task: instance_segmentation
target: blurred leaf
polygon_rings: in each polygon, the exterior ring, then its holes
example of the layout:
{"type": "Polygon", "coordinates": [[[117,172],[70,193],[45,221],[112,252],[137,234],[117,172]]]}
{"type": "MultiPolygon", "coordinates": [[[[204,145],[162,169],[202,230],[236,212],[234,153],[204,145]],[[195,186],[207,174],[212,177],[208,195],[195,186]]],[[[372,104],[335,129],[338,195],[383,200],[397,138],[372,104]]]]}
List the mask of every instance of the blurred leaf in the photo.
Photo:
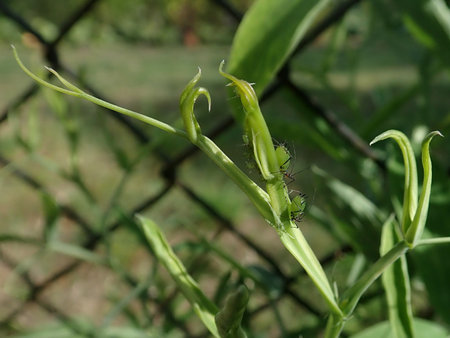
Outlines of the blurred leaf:
{"type": "Polygon", "coordinates": [[[117,205],[116,210],[117,212],[121,223],[124,227],[125,228],[135,235],[140,244],[141,244],[147,248],[150,252],[153,252],[151,245],[149,243],[143,230],[139,225],[135,218],[134,218],[124,209],[117,205]]]}
{"type": "Polygon", "coordinates": [[[47,244],[47,249],[85,261],[94,264],[98,264],[102,265],[106,263],[106,258],[99,255],[91,251],[79,246],[71,244],[58,241],[54,241],[47,244]]]}
{"type": "Polygon", "coordinates": [[[243,285],[241,285],[228,296],[222,309],[215,315],[215,321],[221,337],[226,338],[245,338],[247,336],[241,327],[242,318],[248,303],[249,295],[247,288],[243,285]]]}
{"type": "MultiPolygon", "coordinates": [[[[303,122],[299,119],[295,121],[291,121],[283,119],[276,115],[271,114],[267,116],[266,120],[271,129],[272,135],[282,135],[283,138],[295,141],[302,144],[313,144],[334,159],[339,161],[343,159],[345,154],[332,137],[329,132],[329,128],[326,126],[326,131],[317,127],[320,121],[312,116],[302,116],[303,122]]],[[[307,112],[308,108],[299,101],[298,98],[293,98],[290,102],[298,107],[298,111],[307,112]]],[[[288,97],[289,101],[292,97],[288,97]]]]}
{"type": "Polygon", "coordinates": [[[382,126],[389,125],[389,121],[401,112],[401,108],[411,101],[419,92],[420,88],[419,84],[414,84],[399,94],[395,96],[391,99],[384,105],[378,108],[375,112],[373,116],[369,121],[364,127],[362,133],[361,133],[364,138],[368,137],[377,130],[381,128],[382,126]]]}
{"type": "Polygon", "coordinates": [[[214,295],[213,300],[215,304],[219,304],[223,302],[222,301],[226,296],[230,290],[230,282],[232,275],[232,271],[227,271],[221,278],[220,277],[219,284],[216,289],[214,295]]]}
{"type": "MultiPolygon", "coordinates": [[[[77,329],[82,330],[82,329],[86,330],[86,334],[79,333],[63,324],[50,326],[50,327],[38,329],[33,332],[24,333],[10,336],[16,338],[84,338],[93,336],[91,331],[93,330],[92,324],[84,323],[77,321],[71,325],[77,325],[77,329]]],[[[155,338],[162,337],[162,332],[147,332],[147,330],[142,330],[137,328],[127,327],[110,327],[100,332],[95,332],[95,337],[102,338],[155,338]]],[[[164,337],[170,338],[170,335],[164,334],[164,337]]]]}
{"type": "MultiPolygon", "coordinates": [[[[84,338],[88,336],[92,336],[95,330],[93,324],[84,320],[72,319],[64,319],[60,323],[46,327],[42,327],[30,332],[15,335],[12,337],[19,338],[80,338],[84,338]]],[[[101,337],[101,336],[95,335],[101,337]]]]}
{"type": "Polygon", "coordinates": [[[326,193],[328,197],[327,209],[324,214],[315,208],[311,208],[310,213],[330,230],[338,234],[338,237],[343,238],[351,244],[357,251],[362,252],[371,260],[378,258],[379,236],[379,232],[378,227],[383,216],[383,212],[361,192],[332,176],[320,168],[313,166],[312,171],[322,179],[328,190],[326,193]]]}
{"type": "Polygon", "coordinates": [[[45,88],[44,95],[50,107],[57,117],[63,127],[68,139],[70,148],[72,152],[76,151],[78,145],[80,128],[79,124],[76,119],[77,114],[71,115],[69,112],[69,106],[66,99],[55,91],[45,88]]]}
{"type": "MultiPolygon", "coordinates": [[[[415,318],[413,324],[414,330],[416,333],[416,337],[420,338],[425,337],[444,338],[448,337],[448,332],[441,326],[437,324],[423,319],[415,318]]],[[[395,338],[391,330],[389,322],[386,321],[375,325],[355,335],[352,335],[351,338],[395,338]]]]}
{"type": "MultiPolygon", "coordinates": [[[[450,290],[449,286],[450,276],[450,253],[450,245],[446,244],[441,245],[435,245],[419,246],[413,250],[413,258],[419,274],[424,282],[428,293],[430,302],[435,310],[446,323],[450,325],[450,313],[449,309],[450,299],[450,290]]],[[[434,235],[430,237],[435,237],[434,235]]]]}
{"type": "Polygon", "coordinates": [[[251,265],[246,268],[251,271],[251,275],[255,277],[255,282],[259,283],[265,290],[267,290],[268,295],[272,297],[276,297],[280,296],[283,291],[285,286],[283,281],[279,275],[269,270],[265,267],[261,265],[251,265]]]}
{"type": "MultiPolygon", "coordinates": [[[[413,326],[413,318],[411,306],[411,294],[408,270],[406,257],[402,256],[395,262],[391,266],[386,269],[382,276],[382,281],[386,294],[388,305],[390,323],[394,338],[414,337],[413,326]]],[[[383,226],[380,250],[380,255],[386,254],[400,239],[395,229],[394,217],[391,215],[383,226]]]]}
{"type": "Polygon", "coordinates": [[[191,277],[182,263],[175,254],[162,233],[154,222],[139,215],[138,220],[159,261],[164,265],[176,283],[178,287],[182,292],[192,306],[194,310],[207,328],[216,337],[220,337],[216,326],[214,317],[218,310],[216,306],[210,301],[202,291],[196,281],[191,277]]]}
{"type": "Polygon", "coordinates": [[[117,138],[115,134],[114,134],[107,128],[101,128],[102,131],[106,139],[109,148],[115,156],[116,162],[125,172],[131,169],[132,162],[129,158],[126,151],[122,147],[121,140],[117,138]]]}
{"type": "Polygon", "coordinates": [[[205,239],[202,239],[202,245],[213,253],[217,255],[231,266],[237,270],[242,277],[245,277],[250,279],[263,288],[267,290],[271,293],[275,292],[277,294],[282,291],[283,283],[279,276],[278,276],[261,266],[253,265],[248,267],[243,265],[237,260],[227,253],[222,249],[218,246],[211,242],[205,239]]]}
{"type": "Polygon", "coordinates": [[[154,281],[153,273],[150,273],[148,277],[137,284],[128,294],[124,295],[120,295],[122,298],[116,300],[114,306],[109,310],[108,314],[104,317],[102,325],[104,327],[110,327],[114,319],[121,313],[125,313],[126,317],[137,326],[139,323],[138,316],[132,312],[128,308],[131,302],[138,298],[142,294],[146,292],[150,286],[154,281]]]}
{"type": "Polygon", "coordinates": [[[348,274],[347,279],[345,284],[347,288],[354,284],[362,273],[364,268],[365,268],[367,261],[364,255],[363,255],[359,253],[355,255],[351,268],[351,269],[348,274]]]}
{"type": "Polygon", "coordinates": [[[25,236],[13,234],[0,234],[0,242],[17,242],[26,244],[30,244],[38,246],[42,246],[42,242],[40,239],[31,237],[29,236],[25,236]]]}
{"type": "Polygon", "coordinates": [[[235,35],[229,59],[228,72],[239,78],[255,83],[255,91],[259,95],[270,82],[307,31],[311,26],[318,15],[322,13],[326,7],[331,1],[327,0],[259,0],[248,10],[235,35]]]}
{"type": "Polygon", "coordinates": [[[45,217],[44,236],[44,241],[48,242],[56,238],[56,229],[57,221],[60,215],[60,209],[57,203],[52,196],[44,192],[40,193],[45,217]]]}
{"type": "Polygon", "coordinates": [[[403,14],[404,23],[416,40],[417,40],[428,48],[436,52],[443,62],[449,64],[450,58],[450,29],[450,14],[446,3],[442,0],[398,0],[393,2],[403,14]]]}

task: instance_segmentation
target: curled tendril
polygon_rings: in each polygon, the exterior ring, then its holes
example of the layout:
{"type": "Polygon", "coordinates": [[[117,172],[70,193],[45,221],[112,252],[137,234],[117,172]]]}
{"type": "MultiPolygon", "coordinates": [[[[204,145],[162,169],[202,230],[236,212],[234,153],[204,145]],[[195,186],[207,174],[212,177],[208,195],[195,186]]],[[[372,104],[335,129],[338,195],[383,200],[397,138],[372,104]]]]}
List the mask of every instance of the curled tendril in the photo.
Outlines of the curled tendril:
{"type": "Polygon", "coordinates": [[[200,95],[204,95],[208,101],[208,109],[210,112],[211,106],[211,99],[208,90],[202,87],[195,87],[201,76],[201,70],[202,69],[198,68],[198,72],[185,88],[181,95],[180,100],[180,109],[182,117],[189,140],[193,143],[196,144],[198,140],[198,136],[201,135],[201,129],[195,117],[194,112],[194,106],[197,99],[200,95]]]}

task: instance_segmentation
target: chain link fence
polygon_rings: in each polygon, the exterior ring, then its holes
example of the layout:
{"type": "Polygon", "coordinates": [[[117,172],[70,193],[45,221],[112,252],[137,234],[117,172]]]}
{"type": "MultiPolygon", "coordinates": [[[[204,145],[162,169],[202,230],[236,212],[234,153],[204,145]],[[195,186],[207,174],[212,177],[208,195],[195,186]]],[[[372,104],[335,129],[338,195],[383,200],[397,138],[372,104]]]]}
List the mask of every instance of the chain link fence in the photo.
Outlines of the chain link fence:
{"type": "MultiPolygon", "coordinates": [[[[142,126],[118,114],[106,110],[99,114],[108,116],[104,128],[120,128],[122,134],[131,135],[139,155],[135,165],[125,158],[115,171],[121,179],[109,202],[101,201],[91,190],[90,184],[94,186],[102,174],[86,179],[91,173],[74,170],[56,171],[49,177],[37,177],[33,166],[23,165],[20,154],[27,150],[0,150],[1,182],[31,198],[34,202],[29,206],[26,198],[20,208],[34,210],[21,219],[20,231],[1,231],[0,254],[2,282],[5,289],[1,292],[0,330],[2,336],[35,329],[42,323],[59,322],[77,334],[95,336],[93,329],[87,329],[78,318],[90,318],[100,326],[132,324],[142,328],[156,327],[163,331],[189,337],[200,337],[208,335],[196,321],[186,321],[192,314],[175,288],[160,269],[143,241],[130,240],[133,246],[127,248],[128,263],[122,264],[110,255],[121,236],[138,231],[132,217],[137,213],[150,213],[162,205],[168,213],[181,205],[182,210],[193,208],[200,214],[199,219],[208,224],[208,231],[201,233],[195,231],[195,226],[191,224],[188,231],[178,228],[169,230],[172,236],[192,238],[179,248],[182,253],[188,251],[187,265],[190,271],[209,292],[211,296],[219,299],[224,288],[245,278],[234,271],[230,260],[220,256],[215,246],[227,248],[230,255],[236,252],[250,257],[249,261],[265,268],[259,273],[266,273],[275,278],[273,290],[267,290],[267,285],[255,285],[253,294],[261,294],[250,305],[245,321],[264,328],[264,322],[277,323],[268,332],[270,336],[281,335],[294,327],[291,323],[283,321],[284,312],[300,314],[311,330],[320,328],[326,319],[322,317],[324,308],[313,294],[301,290],[311,290],[307,277],[300,271],[287,267],[289,262],[281,264],[282,254],[266,243],[272,239],[262,240],[246,231],[204,194],[197,192],[191,183],[192,159],[199,156],[197,148],[189,145],[177,146],[177,154],[170,153],[143,130],[142,126]],[[135,169],[143,163],[159,170],[149,179],[154,180],[154,187],[136,196],[126,196],[123,186],[130,182],[135,169]],[[65,202],[64,191],[55,191],[53,184],[65,188],[64,180],[81,191],[85,201],[73,204],[65,202]],[[96,220],[89,212],[92,208],[80,208],[85,204],[95,206],[100,215],[96,220]],[[56,233],[64,238],[64,246],[59,246],[51,239],[56,233]],[[104,288],[114,289],[106,300],[104,288]],[[215,259],[205,258],[207,253],[215,259]]],[[[335,129],[336,133],[358,152],[374,161],[383,169],[384,164],[351,129],[291,79],[289,63],[307,48],[324,32],[358,4],[358,0],[340,2],[310,30],[261,99],[262,107],[281,91],[286,90],[301,100],[309,109],[335,129]]],[[[18,31],[31,35],[40,45],[43,60],[55,69],[69,74],[88,91],[101,98],[106,96],[69,67],[60,51],[61,46],[72,30],[95,11],[101,0],[87,0],[73,11],[58,28],[58,35],[52,40],[45,39],[44,34],[33,27],[32,18],[23,16],[15,10],[13,2],[0,1],[1,20],[8,20],[18,31]]],[[[31,101],[46,95],[44,90],[30,80],[30,85],[8,102],[1,102],[0,123],[5,129],[18,111],[29,109],[31,101]]],[[[235,121],[230,117],[211,127],[206,134],[214,141],[236,130],[235,121]]],[[[232,4],[225,0],[210,2],[237,24],[243,16],[232,4]]],[[[322,255],[321,263],[325,266],[335,261],[336,256],[352,249],[334,242],[333,250],[322,255]]],[[[6,218],[7,210],[2,210],[2,223],[6,218]]],[[[190,223],[188,219],[180,221],[183,225],[190,223]]],[[[111,130],[111,141],[116,138],[111,130]]],[[[21,203],[19,198],[14,203],[21,203]]]]}

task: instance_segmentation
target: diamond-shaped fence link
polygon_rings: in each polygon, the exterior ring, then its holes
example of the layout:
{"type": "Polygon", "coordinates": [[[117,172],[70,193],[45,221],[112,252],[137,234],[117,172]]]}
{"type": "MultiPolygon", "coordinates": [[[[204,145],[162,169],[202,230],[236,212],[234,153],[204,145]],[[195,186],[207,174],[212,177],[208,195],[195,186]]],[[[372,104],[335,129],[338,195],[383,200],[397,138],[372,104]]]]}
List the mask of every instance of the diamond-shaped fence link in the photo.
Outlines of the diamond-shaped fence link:
{"type": "MultiPolygon", "coordinates": [[[[259,286],[266,297],[261,297],[259,302],[251,305],[246,320],[273,315],[279,327],[285,326],[277,309],[279,302],[288,303],[288,308],[296,308],[322,323],[323,308],[296,287],[304,274],[287,270],[270,249],[241,229],[211,201],[193,188],[184,172],[188,169],[186,164],[199,153],[195,147],[186,145],[174,156],[156,142],[154,146],[152,140],[139,124],[113,112],[106,113],[129,134],[143,151],[142,162],[147,157],[160,169],[154,178],[155,188],[130,198],[131,202],[125,201],[123,185],[127,183],[135,167],[126,165],[122,168],[123,182],[119,184],[110,206],[85,209],[67,202],[52,185],[54,180],[63,187],[62,181],[66,180],[84,192],[84,196],[90,206],[105,203],[94,197],[83,177],[85,173],[56,170],[54,178],[37,177],[33,166],[24,165],[17,152],[0,150],[0,167],[3,181],[29,195],[34,194],[38,204],[43,201],[41,211],[35,210],[40,226],[30,215],[20,231],[1,231],[0,254],[3,287],[0,316],[1,335],[36,328],[41,322],[58,321],[76,333],[88,335],[93,333],[75,319],[79,317],[96,317],[96,311],[105,313],[106,302],[99,301],[99,295],[106,286],[117,285],[109,300],[114,306],[103,319],[102,325],[126,322],[126,318],[140,327],[156,326],[177,328],[185,336],[205,336],[204,331],[182,319],[189,311],[173,285],[162,285],[158,268],[144,242],[131,241],[135,246],[127,249],[136,253],[132,260],[142,262],[135,268],[122,264],[109,256],[116,232],[123,236],[123,230],[135,229],[133,214],[148,212],[169,200],[171,194],[177,194],[177,200],[199,210],[215,230],[202,234],[195,233],[192,243],[199,245],[203,240],[220,245],[232,241],[244,249],[240,249],[278,278],[273,291],[267,290],[268,285],[259,286]],[[56,223],[65,228],[66,245],[57,247],[51,239],[56,223]],[[100,222],[85,210],[106,210],[100,222]],[[73,303],[78,294],[80,304],[73,303]],[[42,236],[35,235],[44,228],[42,236]],[[76,296],[66,297],[67,292],[76,296]]],[[[61,45],[72,30],[94,11],[102,0],[88,0],[76,8],[58,28],[58,34],[50,41],[32,25],[32,19],[15,10],[14,2],[0,1],[0,15],[22,33],[30,34],[39,44],[43,59],[54,68],[69,74],[87,90],[102,98],[104,94],[68,67],[60,51],[61,45]]],[[[282,88],[290,90],[317,114],[334,127],[341,137],[366,156],[373,158],[379,165],[383,165],[351,129],[336,118],[331,111],[324,109],[289,78],[289,59],[274,82],[261,98],[262,105],[282,88]]],[[[211,294],[219,298],[220,290],[229,280],[241,279],[208,261],[205,254],[213,251],[209,246],[203,246],[203,250],[192,251],[187,263],[190,271],[211,294]],[[215,280],[204,270],[210,267],[222,280],[215,280]]],[[[42,88],[30,81],[30,85],[8,102],[2,102],[0,109],[0,126],[8,124],[16,113],[31,101],[45,94],[42,88]]],[[[321,34],[360,1],[352,0],[340,3],[310,31],[298,46],[294,55],[300,53],[321,34]]],[[[227,118],[207,132],[210,138],[217,139],[235,127],[233,118],[227,118]]],[[[225,0],[210,1],[237,23],[243,16],[231,3],[225,0]]],[[[324,265],[333,260],[333,254],[322,258],[324,265]]],[[[337,251],[348,251],[349,247],[340,247],[337,251]]],[[[222,258],[215,256],[215,264],[222,258]]],[[[181,221],[184,226],[190,219],[181,221]]],[[[180,230],[180,237],[187,233],[180,230]]]]}

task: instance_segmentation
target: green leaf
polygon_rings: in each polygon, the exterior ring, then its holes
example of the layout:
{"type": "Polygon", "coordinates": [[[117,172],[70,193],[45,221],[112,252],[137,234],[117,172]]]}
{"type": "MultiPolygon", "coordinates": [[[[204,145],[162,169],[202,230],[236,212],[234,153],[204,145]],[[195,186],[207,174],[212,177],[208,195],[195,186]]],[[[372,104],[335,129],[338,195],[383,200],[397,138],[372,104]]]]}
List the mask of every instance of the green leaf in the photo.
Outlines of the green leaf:
{"type": "Polygon", "coordinates": [[[389,138],[393,138],[398,144],[402,152],[405,168],[405,185],[404,189],[403,212],[401,226],[404,234],[407,232],[416,212],[417,206],[417,197],[418,193],[417,178],[417,168],[413,150],[410,142],[404,133],[396,130],[389,130],[377,136],[377,137],[370,142],[370,146],[377,142],[389,138]]]}
{"type": "Polygon", "coordinates": [[[402,13],[405,25],[415,39],[428,48],[436,52],[443,62],[448,64],[450,59],[450,50],[448,47],[450,43],[450,12],[444,0],[398,0],[393,2],[402,13]]]}
{"type": "MultiPolygon", "coordinates": [[[[232,81],[229,86],[235,87],[237,93],[240,97],[245,114],[244,119],[244,127],[245,135],[253,149],[254,158],[264,179],[267,181],[273,180],[277,173],[279,173],[279,167],[278,160],[271,135],[260,109],[257,96],[252,86],[246,81],[224,72],[222,70],[224,62],[222,61],[219,70],[220,74],[226,78],[232,81]]],[[[277,209],[272,199],[272,206],[277,209]]],[[[269,196],[271,194],[268,187],[269,196]]]]}
{"type": "MultiPolygon", "coordinates": [[[[390,323],[394,338],[414,337],[413,326],[413,318],[411,306],[411,294],[406,256],[402,256],[389,267],[385,271],[382,276],[382,281],[385,291],[388,304],[390,323]]],[[[400,239],[395,230],[394,218],[392,214],[383,226],[380,250],[380,255],[386,254],[400,239]]]]}
{"type": "Polygon", "coordinates": [[[383,272],[394,262],[407,252],[408,246],[404,240],[395,244],[387,253],[382,256],[367,270],[363,274],[354,285],[344,292],[341,299],[340,306],[346,316],[350,316],[354,310],[360,298],[364,293],[383,272]]]}
{"type": "Polygon", "coordinates": [[[164,265],[176,283],[179,288],[190,303],[199,317],[211,333],[216,337],[220,337],[219,335],[214,316],[218,311],[217,307],[206,297],[195,280],[190,276],[183,264],[175,254],[163,234],[158,227],[152,220],[139,216],[137,218],[146,236],[148,241],[152,247],[158,260],[164,265]]]}
{"type": "MultiPolygon", "coordinates": [[[[85,338],[89,336],[94,336],[100,338],[151,338],[162,337],[163,333],[161,332],[151,332],[137,328],[123,326],[121,327],[117,327],[111,326],[100,332],[95,330],[92,323],[78,321],[68,322],[64,324],[56,324],[43,327],[33,330],[35,331],[9,336],[15,338],[85,338]]],[[[164,337],[172,337],[164,333],[164,337]]]]}
{"type": "Polygon", "coordinates": [[[417,272],[424,283],[429,297],[429,300],[433,308],[443,321],[450,325],[450,313],[449,309],[450,299],[450,290],[449,286],[450,276],[450,252],[450,244],[443,244],[441,245],[429,245],[419,246],[413,250],[412,255],[414,264],[417,268],[417,272]]]}
{"type": "MultiPolygon", "coordinates": [[[[420,338],[424,337],[443,338],[448,337],[448,332],[444,328],[437,324],[423,319],[415,318],[413,323],[414,331],[416,332],[416,336],[420,338]]],[[[375,325],[355,335],[351,336],[351,338],[395,338],[391,329],[389,321],[386,321],[375,325]]]]}
{"type": "Polygon", "coordinates": [[[336,234],[339,239],[343,239],[348,242],[359,252],[363,252],[368,259],[375,259],[378,257],[379,237],[379,225],[383,216],[377,206],[362,193],[351,186],[334,177],[320,168],[313,166],[312,170],[314,174],[319,176],[329,190],[325,192],[329,195],[328,206],[329,208],[324,215],[316,208],[311,208],[310,212],[323,224],[332,232],[336,234]],[[333,210],[337,209],[342,211],[338,214],[333,210]],[[348,214],[354,215],[350,221],[348,214]]]}
{"type": "Polygon", "coordinates": [[[429,150],[430,143],[434,136],[438,135],[444,137],[439,131],[433,131],[426,136],[422,144],[422,162],[424,173],[423,182],[418,207],[411,225],[406,234],[406,239],[412,246],[416,245],[418,241],[421,237],[424,229],[427,218],[431,190],[432,176],[432,165],[429,150]]]}
{"type": "Polygon", "coordinates": [[[320,263],[305,238],[302,232],[297,228],[288,228],[278,233],[283,244],[286,248],[302,266],[322,295],[329,307],[330,311],[340,316],[342,315],[341,309],[337,303],[334,293],[323,269],[320,263]]]}
{"type": "Polygon", "coordinates": [[[99,255],[91,251],[79,246],[71,244],[58,241],[52,241],[45,247],[52,251],[56,252],[76,258],[81,260],[95,264],[99,264],[101,265],[106,264],[106,258],[99,255]]]}
{"type": "Polygon", "coordinates": [[[255,83],[255,91],[259,95],[270,82],[303,37],[308,28],[312,25],[319,14],[323,12],[326,7],[332,1],[326,0],[259,0],[248,10],[235,35],[229,60],[228,71],[239,78],[243,78],[255,83]]]}
{"type": "Polygon", "coordinates": [[[247,288],[243,285],[241,285],[232,293],[228,296],[222,309],[216,314],[215,319],[221,337],[238,338],[243,338],[247,337],[247,336],[241,327],[241,323],[243,315],[247,306],[249,296],[247,288]]]}
{"type": "MultiPolygon", "coordinates": [[[[139,282],[131,291],[126,294],[120,299],[116,300],[114,305],[103,319],[102,328],[110,328],[114,320],[120,313],[129,314],[129,310],[127,309],[133,301],[145,293],[154,281],[153,273],[149,273],[151,274],[145,279],[139,282]]],[[[139,320],[134,315],[130,318],[131,313],[128,318],[138,326],[139,320]]]]}
{"type": "Polygon", "coordinates": [[[52,84],[42,79],[33,73],[22,63],[14,46],[11,46],[17,63],[23,71],[35,81],[41,85],[64,94],[84,99],[98,105],[127,116],[131,117],[148,124],[167,132],[173,134],[187,138],[187,134],[183,131],[173,127],[165,123],[150,117],[128,109],[118,106],[95,97],[83,91],[63,78],[61,75],[51,68],[46,67],[46,69],[58,78],[58,80],[67,88],[60,87],[52,84]]]}
{"type": "Polygon", "coordinates": [[[380,128],[384,125],[388,125],[394,118],[402,112],[402,108],[412,100],[419,92],[421,88],[419,84],[414,84],[399,94],[395,96],[375,111],[373,117],[369,120],[367,124],[363,129],[362,134],[363,136],[370,135],[376,130],[380,128]]]}
{"type": "Polygon", "coordinates": [[[41,192],[41,198],[45,217],[44,236],[45,241],[50,241],[56,238],[57,222],[60,215],[60,208],[56,201],[55,201],[53,197],[45,192],[41,192]]]}

